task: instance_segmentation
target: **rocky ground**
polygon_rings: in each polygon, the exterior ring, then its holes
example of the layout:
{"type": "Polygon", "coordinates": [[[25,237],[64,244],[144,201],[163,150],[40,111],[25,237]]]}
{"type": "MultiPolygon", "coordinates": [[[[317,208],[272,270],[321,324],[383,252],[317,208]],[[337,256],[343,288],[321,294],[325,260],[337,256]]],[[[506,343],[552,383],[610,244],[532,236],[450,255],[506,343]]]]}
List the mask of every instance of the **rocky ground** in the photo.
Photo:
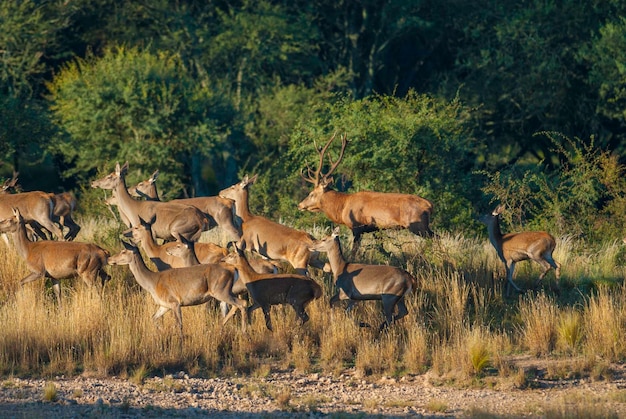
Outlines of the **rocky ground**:
{"type": "Polygon", "coordinates": [[[430,374],[403,377],[399,379],[387,377],[360,377],[349,371],[339,376],[318,374],[274,373],[262,378],[236,377],[203,379],[190,377],[183,372],[162,377],[150,377],[139,383],[115,377],[103,379],[85,377],[42,379],[4,378],[0,390],[0,417],[16,418],[117,417],[122,418],[141,417],[249,417],[288,416],[315,417],[322,416],[345,417],[489,417],[626,417],[626,376],[622,366],[615,366],[612,378],[607,380],[572,379],[555,381],[547,381],[537,378],[524,389],[516,389],[514,385],[505,390],[500,383],[493,389],[470,386],[463,388],[440,384],[440,380],[430,374]],[[46,393],[46,386],[56,389],[56,398],[53,391],[46,393]]]}

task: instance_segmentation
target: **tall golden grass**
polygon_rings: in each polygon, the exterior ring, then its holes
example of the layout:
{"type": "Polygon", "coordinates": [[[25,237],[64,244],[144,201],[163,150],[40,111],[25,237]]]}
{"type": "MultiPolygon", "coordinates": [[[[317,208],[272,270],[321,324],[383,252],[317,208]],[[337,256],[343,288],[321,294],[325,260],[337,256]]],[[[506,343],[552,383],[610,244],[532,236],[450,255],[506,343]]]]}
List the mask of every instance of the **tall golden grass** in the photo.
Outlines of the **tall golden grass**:
{"type": "MultiPolygon", "coordinates": [[[[405,268],[418,278],[418,289],[408,296],[409,315],[382,333],[375,327],[383,321],[379,302],[359,302],[349,314],[338,306],[331,309],[328,302],[333,291],[330,275],[312,269],[313,278],[324,285],[324,296],[307,307],[311,320],[301,327],[291,307],[273,307],[274,333],[266,330],[261,311],[253,313],[249,330],[242,334],[238,320],[222,326],[217,303],[183,308],[184,339],[182,352],[174,318],[168,313],[156,324],[151,318],[157,307],[150,296],[136,284],[126,266],[108,268],[113,277],[102,295],[76,280],[63,280],[64,306],[58,307],[44,280],[21,286],[18,281],[28,273],[24,264],[11,245],[0,242],[0,370],[1,374],[53,376],[78,374],[136,376],[138,372],[180,370],[201,376],[240,374],[265,375],[275,368],[338,374],[350,367],[362,374],[398,376],[428,371],[451,380],[473,380],[490,375],[515,376],[519,372],[507,359],[522,354],[540,357],[585,359],[585,371],[594,370],[586,364],[593,354],[608,362],[626,359],[626,290],[623,285],[624,267],[619,265],[625,250],[615,242],[593,250],[569,237],[559,238],[555,258],[563,264],[561,285],[557,286],[552,272],[539,287],[509,299],[502,298],[504,269],[487,240],[446,234],[434,239],[423,239],[398,230],[365,237],[357,257],[362,262],[387,263],[405,268]]],[[[97,242],[114,253],[120,249],[117,223],[81,220],[83,228],[77,240],[97,242]]],[[[524,289],[533,288],[540,269],[528,262],[520,263],[516,281],[524,289]]],[[[217,231],[206,233],[203,239],[223,244],[229,239],[217,231]]],[[[350,236],[341,237],[344,248],[350,245],[350,236]]],[[[318,228],[311,233],[320,238],[325,232],[318,228]]]]}

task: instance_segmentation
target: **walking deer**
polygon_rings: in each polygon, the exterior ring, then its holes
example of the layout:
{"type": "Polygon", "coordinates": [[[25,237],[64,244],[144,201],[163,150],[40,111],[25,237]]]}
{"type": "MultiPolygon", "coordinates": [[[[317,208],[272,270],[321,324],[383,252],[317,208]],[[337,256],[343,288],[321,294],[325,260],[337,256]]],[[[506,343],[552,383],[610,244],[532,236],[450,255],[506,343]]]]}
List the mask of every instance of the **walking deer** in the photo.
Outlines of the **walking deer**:
{"type": "Polygon", "coordinates": [[[121,167],[117,162],[115,171],[104,177],[93,181],[91,187],[114,191],[119,211],[125,215],[121,218],[127,218],[132,226],[140,225],[139,219],[150,220],[156,216],[155,222],[152,227],[155,236],[164,240],[176,240],[183,236],[189,240],[197,241],[202,233],[208,229],[208,222],[204,214],[194,207],[186,205],[155,201],[143,201],[132,198],[128,192],[125,181],[125,175],[128,169],[128,163],[121,167]]]}
{"type": "Polygon", "coordinates": [[[376,231],[382,229],[405,228],[417,235],[431,237],[433,233],[429,226],[433,205],[429,200],[416,195],[364,191],[353,193],[345,193],[336,191],[330,188],[333,181],[332,175],[343,158],[348,141],[345,134],[341,139],[342,143],[340,154],[335,162],[329,155],[330,168],[326,173],[322,172],[327,151],[335,138],[336,133],[322,148],[318,149],[319,161],[317,169],[313,171],[307,164],[307,176],[301,173],[302,178],[306,181],[313,184],[314,188],[305,199],[298,204],[298,209],[314,212],[323,212],[333,223],[346,225],[353,232],[353,241],[352,254],[358,249],[363,233],[376,231]]]}
{"type": "Polygon", "coordinates": [[[252,214],[249,209],[248,189],[257,179],[258,174],[250,178],[246,175],[240,182],[220,192],[220,196],[234,201],[237,216],[242,219],[242,235],[240,241],[240,247],[254,251],[268,258],[288,261],[299,274],[307,274],[307,267],[309,264],[320,269],[323,265],[317,260],[317,252],[311,252],[310,247],[314,240],[313,236],[307,233],[272,221],[262,216],[252,214]]]}
{"type": "Polygon", "coordinates": [[[247,289],[254,304],[247,308],[248,322],[252,312],[260,307],[264,313],[267,330],[273,331],[270,314],[271,306],[288,304],[292,306],[303,324],[310,319],[304,308],[313,300],[319,298],[322,294],[322,290],[319,284],[307,276],[295,274],[259,274],[251,266],[242,250],[238,248],[225,257],[223,261],[232,265],[236,268],[240,279],[247,289]]]}
{"type": "Polygon", "coordinates": [[[54,194],[39,191],[23,192],[12,194],[9,193],[9,189],[17,187],[17,179],[18,173],[14,171],[12,179],[5,181],[0,190],[0,219],[6,219],[11,217],[14,208],[18,208],[22,216],[25,221],[38,237],[45,239],[49,238],[44,231],[44,229],[48,231],[58,239],[63,241],[64,237],[62,230],[55,224],[54,205],[54,194]]]}
{"type": "Polygon", "coordinates": [[[379,326],[381,330],[407,315],[408,311],[404,300],[406,294],[416,286],[416,280],[411,274],[400,268],[384,265],[372,265],[356,263],[347,263],[343,256],[339,239],[339,227],[336,227],[331,235],[315,242],[310,249],[327,253],[337,291],[330,301],[331,306],[339,300],[349,300],[348,312],[355,302],[365,300],[382,300],[385,321],[379,326]],[[393,313],[397,306],[397,314],[393,313]]]}
{"type": "MultiPolygon", "coordinates": [[[[218,226],[224,230],[233,240],[238,240],[242,233],[235,223],[233,217],[233,201],[217,196],[208,196],[206,197],[201,197],[174,199],[167,202],[177,203],[194,206],[205,214],[210,221],[209,229],[218,226]]],[[[160,171],[156,170],[149,178],[130,188],[129,193],[136,197],[140,197],[155,201],[160,201],[159,195],[155,183],[160,171]]]]}
{"type": "Polygon", "coordinates": [[[227,269],[219,264],[210,264],[181,268],[177,268],[156,272],[150,270],[145,264],[137,247],[123,241],[124,249],[119,253],[109,258],[109,265],[128,265],[137,283],[152,296],[159,308],[153,316],[153,320],[157,320],[171,309],[174,314],[178,326],[182,347],[183,337],[183,328],[181,307],[199,305],[203,304],[213,298],[234,306],[221,323],[225,324],[234,314],[238,308],[242,314],[242,328],[244,332],[246,327],[245,314],[245,303],[235,297],[231,291],[234,278],[232,270],[227,269]]]}
{"type": "MultiPolygon", "coordinates": [[[[556,242],[553,236],[546,232],[540,231],[525,232],[502,234],[500,227],[499,216],[504,210],[504,205],[499,205],[492,213],[484,215],[481,219],[487,226],[490,241],[505,266],[507,280],[509,285],[513,287],[516,291],[521,292],[521,290],[513,281],[514,272],[516,263],[525,260],[531,260],[536,262],[541,265],[543,269],[538,279],[538,282],[542,280],[550,269],[554,268],[557,281],[560,279],[560,264],[554,260],[552,255],[556,246],[556,242]]],[[[510,288],[507,286],[506,294],[509,295],[510,288]]]]}
{"type": "Polygon", "coordinates": [[[88,243],[43,240],[32,242],[28,237],[23,218],[18,209],[14,209],[13,217],[0,221],[0,232],[11,233],[18,253],[25,261],[30,274],[21,280],[21,285],[34,281],[40,278],[50,278],[52,282],[52,287],[59,305],[61,304],[60,287],[59,280],[72,277],[79,276],[88,286],[94,286],[98,277],[102,289],[110,277],[104,270],[109,256],[108,251],[94,244],[88,243]]]}

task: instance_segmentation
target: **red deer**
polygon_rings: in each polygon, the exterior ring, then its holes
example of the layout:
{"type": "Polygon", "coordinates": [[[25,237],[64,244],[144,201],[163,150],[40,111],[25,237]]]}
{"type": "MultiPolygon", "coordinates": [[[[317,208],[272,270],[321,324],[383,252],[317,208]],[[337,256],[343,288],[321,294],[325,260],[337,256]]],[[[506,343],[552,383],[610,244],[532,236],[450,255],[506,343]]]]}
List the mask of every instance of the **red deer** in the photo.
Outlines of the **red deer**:
{"type": "MultiPolygon", "coordinates": [[[[127,237],[131,237],[133,242],[141,245],[147,255],[155,265],[157,270],[161,271],[172,268],[178,268],[190,266],[201,263],[218,263],[225,254],[229,253],[226,249],[212,243],[198,243],[193,247],[198,250],[193,256],[199,263],[191,263],[186,259],[182,259],[168,252],[169,250],[179,245],[179,241],[168,242],[160,245],[156,242],[153,236],[151,227],[155,220],[154,218],[148,222],[140,218],[140,225],[130,228],[123,233],[127,237]]],[[[187,241],[182,235],[181,240],[187,241]]]]}
{"type": "Polygon", "coordinates": [[[382,300],[385,321],[380,326],[381,330],[407,315],[408,311],[404,301],[405,295],[415,287],[416,279],[409,273],[399,268],[385,265],[372,265],[356,263],[347,263],[342,254],[339,238],[339,227],[336,227],[331,235],[315,242],[310,249],[327,253],[337,291],[330,301],[331,306],[339,300],[349,300],[348,311],[356,301],[369,300],[382,300]],[[397,314],[393,314],[397,306],[397,314]]]}
{"type": "Polygon", "coordinates": [[[235,201],[236,214],[242,219],[242,235],[240,241],[240,247],[251,250],[271,259],[288,261],[299,274],[307,274],[307,267],[310,263],[314,267],[323,268],[317,258],[317,252],[312,252],[309,248],[315,239],[310,234],[272,221],[262,216],[252,214],[249,209],[248,196],[248,189],[257,179],[257,175],[250,178],[246,175],[240,182],[220,192],[221,197],[235,201]]]}
{"type": "MultiPolygon", "coordinates": [[[[241,235],[240,229],[235,224],[233,217],[233,201],[217,196],[209,196],[207,197],[199,197],[175,199],[167,202],[177,203],[194,206],[204,213],[209,220],[210,224],[209,228],[213,228],[217,225],[230,235],[231,239],[238,240],[241,235]]],[[[136,197],[142,197],[149,200],[160,201],[155,182],[160,172],[157,170],[147,179],[128,189],[130,194],[136,197]]]]}
{"type": "Polygon", "coordinates": [[[254,303],[247,309],[248,321],[250,321],[251,312],[260,307],[264,313],[267,330],[273,331],[270,314],[271,306],[288,304],[292,306],[303,324],[308,321],[309,317],[305,310],[306,306],[313,300],[319,298],[322,294],[321,286],[307,276],[295,274],[258,274],[249,263],[242,250],[238,249],[225,257],[223,261],[232,265],[237,269],[240,279],[247,289],[254,303]]]}
{"type": "MultiPolygon", "coordinates": [[[[557,281],[560,277],[560,264],[554,260],[552,254],[556,246],[556,242],[553,236],[546,232],[542,231],[525,232],[502,234],[500,227],[499,218],[504,209],[504,205],[499,205],[492,213],[484,215],[481,219],[487,226],[490,241],[496,250],[499,257],[505,266],[507,281],[516,291],[521,292],[520,288],[513,282],[513,278],[515,269],[515,264],[520,261],[529,260],[535,261],[542,266],[543,270],[539,277],[538,281],[542,280],[550,269],[554,267],[557,281]]],[[[509,293],[509,288],[507,285],[507,297],[509,293]]]]}
{"type": "MultiPolygon", "coordinates": [[[[53,207],[52,221],[60,226],[62,232],[64,227],[70,231],[63,238],[70,241],[74,240],[81,228],[72,218],[72,214],[76,207],[77,203],[76,198],[68,192],[56,194],[49,194],[53,202],[53,207]]],[[[19,172],[13,172],[12,178],[5,181],[0,188],[0,194],[8,194],[10,189],[16,191],[20,188],[17,184],[18,176],[19,172]]],[[[47,238],[43,229],[52,234],[52,231],[50,231],[34,220],[30,220],[29,224],[36,234],[42,238],[47,238]]]]}
{"type": "Polygon", "coordinates": [[[142,201],[132,198],[128,192],[125,182],[125,175],[128,169],[128,163],[121,167],[118,162],[115,171],[105,177],[92,182],[91,187],[115,191],[119,211],[127,218],[132,226],[140,225],[139,219],[150,220],[156,216],[155,222],[152,228],[155,236],[164,240],[176,240],[183,235],[189,240],[197,241],[202,233],[208,229],[208,222],[204,214],[193,206],[154,201],[142,201]]]}
{"type": "Polygon", "coordinates": [[[58,304],[61,305],[60,287],[59,280],[72,277],[79,276],[87,285],[94,286],[98,277],[102,288],[111,277],[104,271],[109,255],[108,251],[94,244],[88,243],[52,241],[44,240],[32,242],[27,235],[24,221],[18,209],[14,209],[14,216],[0,221],[0,232],[11,233],[18,253],[25,261],[28,268],[31,273],[21,280],[21,285],[46,277],[51,279],[58,304]]]}
{"type": "Polygon", "coordinates": [[[171,309],[174,314],[180,333],[181,347],[183,340],[182,307],[187,306],[202,305],[213,298],[234,306],[221,323],[225,324],[234,314],[238,308],[242,314],[242,330],[245,331],[246,324],[245,317],[245,303],[237,299],[231,292],[234,276],[232,271],[218,264],[199,265],[185,268],[175,268],[159,272],[151,271],[145,264],[137,247],[123,241],[124,248],[121,252],[109,258],[109,265],[128,265],[137,283],[152,296],[159,308],[153,316],[155,321],[171,309]]]}
{"type": "Polygon", "coordinates": [[[353,193],[341,193],[330,188],[333,181],[331,176],[341,161],[348,141],[346,135],[342,136],[342,145],[340,153],[335,163],[330,159],[331,166],[327,173],[322,172],[326,152],[337,135],[333,135],[323,148],[318,149],[319,163],[315,172],[307,165],[308,175],[300,174],[304,180],[313,184],[314,188],[306,198],[298,204],[298,209],[314,212],[323,212],[333,223],[346,225],[353,232],[353,242],[352,253],[354,254],[358,247],[363,233],[376,231],[380,229],[403,228],[409,229],[413,234],[432,237],[433,233],[429,227],[430,218],[433,211],[433,204],[428,200],[416,195],[364,191],[353,193]]]}
{"type": "Polygon", "coordinates": [[[71,193],[67,192],[55,194],[51,196],[54,204],[53,215],[53,220],[61,226],[61,228],[67,228],[69,232],[65,234],[64,239],[69,241],[74,240],[82,228],[74,221],[72,217],[77,205],[77,200],[71,193]]]}
{"type": "Polygon", "coordinates": [[[54,222],[54,202],[52,198],[52,194],[40,191],[23,192],[14,194],[8,194],[4,189],[0,195],[0,219],[6,219],[12,217],[14,208],[18,209],[23,219],[32,229],[36,235],[43,239],[49,238],[42,229],[45,229],[53,234],[58,240],[63,240],[64,236],[62,231],[54,222]]]}

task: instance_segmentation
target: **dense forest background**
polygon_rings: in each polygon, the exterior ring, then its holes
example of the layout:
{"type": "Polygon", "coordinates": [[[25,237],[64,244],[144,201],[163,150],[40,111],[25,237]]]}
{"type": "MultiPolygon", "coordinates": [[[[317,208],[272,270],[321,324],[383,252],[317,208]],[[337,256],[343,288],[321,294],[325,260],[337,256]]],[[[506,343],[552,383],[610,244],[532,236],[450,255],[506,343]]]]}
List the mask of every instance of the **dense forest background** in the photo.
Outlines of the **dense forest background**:
{"type": "Polygon", "coordinates": [[[85,211],[92,211],[88,181],[100,173],[111,171],[116,161],[130,161],[130,181],[148,177],[157,168],[161,173],[158,184],[164,198],[215,194],[247,173],[260,175],[251,197],[254,211],[295,224],[328,222],[323,216],[297,212],[296,203],[308,193],[309,185],[300,178],[301,169],[318,163],[316,149],[336,132],[347,133],[350,143],[335,178],[337,188],[350,191],[367,189],[421,194],[435,203],[434,229],[467,232],[484,231],[475,219],[498,201],[507,205],[510,227],[542,228],[592,241],[621,238],[626,222],[624,170],[626,106],[626,0],[565,0],[436,0],[372,1],[368,0],[214,1],[116,0],[0,1],[0,179],[18,171],[23,190],[75,191],[85,211]]]}

